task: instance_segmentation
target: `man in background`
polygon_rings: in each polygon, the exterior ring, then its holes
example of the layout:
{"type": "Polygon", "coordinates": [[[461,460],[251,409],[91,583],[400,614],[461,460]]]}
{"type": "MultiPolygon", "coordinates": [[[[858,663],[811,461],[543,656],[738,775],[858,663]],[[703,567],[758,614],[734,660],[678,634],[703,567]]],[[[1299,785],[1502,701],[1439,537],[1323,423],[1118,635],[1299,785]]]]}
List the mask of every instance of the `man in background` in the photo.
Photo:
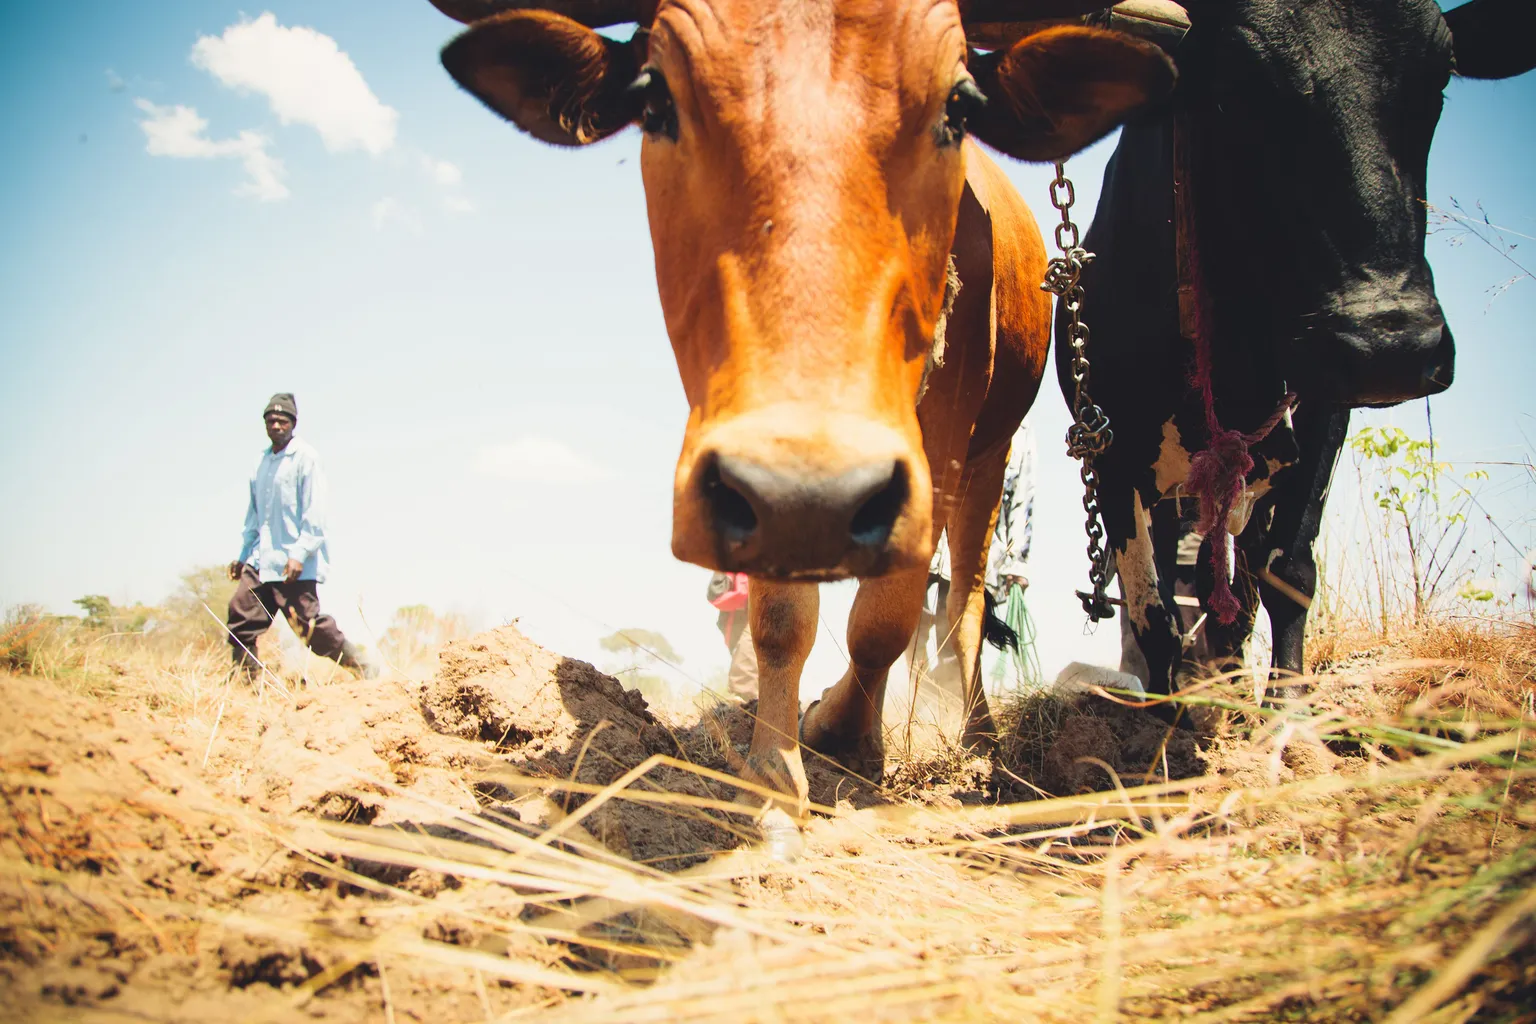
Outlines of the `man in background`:
{"type": "MultiPolygon", "coordinates": [[[[996,523],[988,552],[983,582],[999,614],[1003,616],[1015,591],[1021,596],[1028,586],[1027,567],[1032,542],[1036,444],[1027,418],[1011,440],[996,523]]],[[[911,657],[925,662],[931,637],[935,658],[929,673],[941,687],[959,697],[960,673],[951,639],[952,625],[946,611],[951,582],[947,529],[939,538],[929,570],[929,593],[933,594],[931,605],[925,593],[925,605],[911,649],[911,657]]]]}
{"type": "Polygon", "coordinates": [[[758,667],[748,620],[748,576],[742,573],[713,572],[705,595],[719,614],[717,622],[731,656],[727,679],[727,690],[744,703],[758,698],[758,667]]]}
{"type": "Polygon", "coordinates": [[[229,567],[229,576],[239,583],[228,609],[229,640],[237,673],[250,682],[262,669],[255,656],[257,641],[281,611],[295,633],[311,651],[372,679],[378,670],[361,662],[357,651],[330,616],[321,613],[316,586],[326,578],[329,560],[324,527],[326,486],[317,452],[294,434],[297,420],[296,402],[292,393],[273,394],[262,414],[269,443],[252,476],[240,556],[229,567]]]}
{"type": "Polygon", "coordinates": [[[1011,588],[1026,589],[1029,582],[1026,574],[1033,534],[1033,507],[1036,471],[1036,444],[1027,418],[1020,426],[1011,443],[997,521],[989,551],[986,575],[986,585],[999,605],[1007,602],[1011,588]]]}

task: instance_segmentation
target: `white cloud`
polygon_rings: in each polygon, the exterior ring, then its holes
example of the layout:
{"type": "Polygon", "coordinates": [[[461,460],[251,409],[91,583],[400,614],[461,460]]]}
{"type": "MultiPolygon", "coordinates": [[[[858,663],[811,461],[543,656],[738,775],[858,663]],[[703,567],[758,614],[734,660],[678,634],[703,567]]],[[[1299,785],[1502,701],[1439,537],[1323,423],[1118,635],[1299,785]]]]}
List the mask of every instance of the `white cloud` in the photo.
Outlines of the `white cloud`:
{"type": "Polygon", "coordinates": [[[525,437],[510,442],[481,447],[473,463],[474,472],[481,475],[525,483],[567,484],[592,482],[603,478],[607,475],[603,468],[560,442],[540,437],[525,437]]]}
{"type": "Polygon", "coordinates": [[[214,140],[204,135],[209,123],[193,108],[184,106],[162,107],[140,97],[135,104],[148,116],[139,122],[147,137],[147,151],[150,155],[189,159],[237,158],[241,160],[249,180],[236,189],[236,195],[248,196],[264,201],[286,200],[290,193],[282,181],[285,171],[283,163],[267,151],[271,139],[260,133],[247,130],[232,139],[214,140]]]}
{"type": "Polygon", "coordinates": [[[282,123],[313,126],[331,152],[360,149],[377,156],[394,146],[398,112],[378,100],[349,56],[329,36],[307,27],[282,27],[269,11],[256,18],[229,26],[221,36],[203,36],[194,44],[191,61],[230,88],[263,94],[282,123]]]}
{"type": "Polygon", "coordinates": [[[462,180],[462,173],[458,167],[450,162],[437,160],[430,157],[423,157],[423,161],[433,179],[437,184],[445,186],[454,186],[460,184],[462,180]]]}
{"type": "Polygon", "coordinates": [[[391,223],[397,223],[410,230],[417,232],[421,231],[421,220],[414,211],[393,197],[384,197],[373,204],[370,209],[370,218],[375,229],[381,231],[391,223]]]}
{"type": "Polygon", "coordinates": [[[463,177],[461,170],[453,163],[422,154],[420,158],[421,165],[431,179],[443,189],[441,209],[450,215],[470,213],[475,209],[472,201],[463,195],[459,188],[462,183],[463,177]]]}

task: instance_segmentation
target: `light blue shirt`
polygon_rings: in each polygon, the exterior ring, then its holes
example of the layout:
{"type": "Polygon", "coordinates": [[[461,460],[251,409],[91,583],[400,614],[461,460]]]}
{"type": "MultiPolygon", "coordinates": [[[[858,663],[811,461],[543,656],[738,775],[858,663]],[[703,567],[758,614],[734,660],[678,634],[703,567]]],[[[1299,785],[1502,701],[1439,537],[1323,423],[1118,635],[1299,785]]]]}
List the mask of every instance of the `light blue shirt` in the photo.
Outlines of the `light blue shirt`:
{"type": "Polygon", "coordinates": [[[326,487],[317,451],[295,436],[281,452],[267,448],[250,480],[250,495],[239,562],[254,566],[262,582],[282,581],[286,564],[291,559],[303,563],[300,579],[325,582],[329,563],[325,531],[326,487]]]}

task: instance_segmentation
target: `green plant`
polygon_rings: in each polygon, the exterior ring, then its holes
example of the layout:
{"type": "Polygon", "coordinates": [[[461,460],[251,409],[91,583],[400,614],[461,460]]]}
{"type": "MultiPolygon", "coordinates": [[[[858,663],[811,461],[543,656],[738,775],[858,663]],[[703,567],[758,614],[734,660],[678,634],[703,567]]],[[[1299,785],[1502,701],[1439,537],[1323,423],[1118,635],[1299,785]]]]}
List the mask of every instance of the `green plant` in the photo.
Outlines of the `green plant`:
{"type": "Polygon", "coordinates": [[[8,609],[3,622],[0,626],[0,667],[19,672],[30,672],[35,669],[40,649],[50,629],[50,619],[39,605],[23,604],[8,609]]]}
{"type": "MultiPolygon", "coordinates": [[[[1372,560],[1378,595],[1378,611],[1383,631],[1392,612],[1390,596],[1398,569],[1394,554],[1400,551],[1406,560],[1407,580],[1413,606],[1408,610],[1414,623],[1422,622],[1441,592],[1449,571],[1462,565],[1458,560],[1468,536],[1468,513],[1476,498],[1469,485],[1488,479],[1485,470],[1474,470],[1456,478],[1452,463],[1436,460],[1433,442],[1414,438],[1396,426],[1363,427],[1349,441],[1363,486],[1369,486],[1375,515],[1368,515],[1368,539],[1376,547],[1372,560]]],[[[1469,586],[1470,578],[1456,593],[1467,600],[1492,600],[1492,590],[1469,586]]]]}

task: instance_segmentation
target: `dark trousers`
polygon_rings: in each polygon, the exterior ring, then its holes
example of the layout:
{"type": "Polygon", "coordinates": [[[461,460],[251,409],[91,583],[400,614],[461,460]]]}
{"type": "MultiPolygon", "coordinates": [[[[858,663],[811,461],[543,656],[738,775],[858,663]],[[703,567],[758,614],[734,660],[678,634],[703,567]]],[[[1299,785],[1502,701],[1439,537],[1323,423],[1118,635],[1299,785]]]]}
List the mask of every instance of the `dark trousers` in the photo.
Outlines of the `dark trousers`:
{"type": "Polygon", "coordinates": [[[283,614],[298,637],[317,655],[328,658],[350,668],[359,667],[351,644],[347,641],[332,617],[321,613],[315,581],[261,582],[255,568],[245,565],[228,609],[229,642],[235,664],[250,676],[260,670],[254,656],[258,639],[274,622],[278,613],[283,614]]]}

